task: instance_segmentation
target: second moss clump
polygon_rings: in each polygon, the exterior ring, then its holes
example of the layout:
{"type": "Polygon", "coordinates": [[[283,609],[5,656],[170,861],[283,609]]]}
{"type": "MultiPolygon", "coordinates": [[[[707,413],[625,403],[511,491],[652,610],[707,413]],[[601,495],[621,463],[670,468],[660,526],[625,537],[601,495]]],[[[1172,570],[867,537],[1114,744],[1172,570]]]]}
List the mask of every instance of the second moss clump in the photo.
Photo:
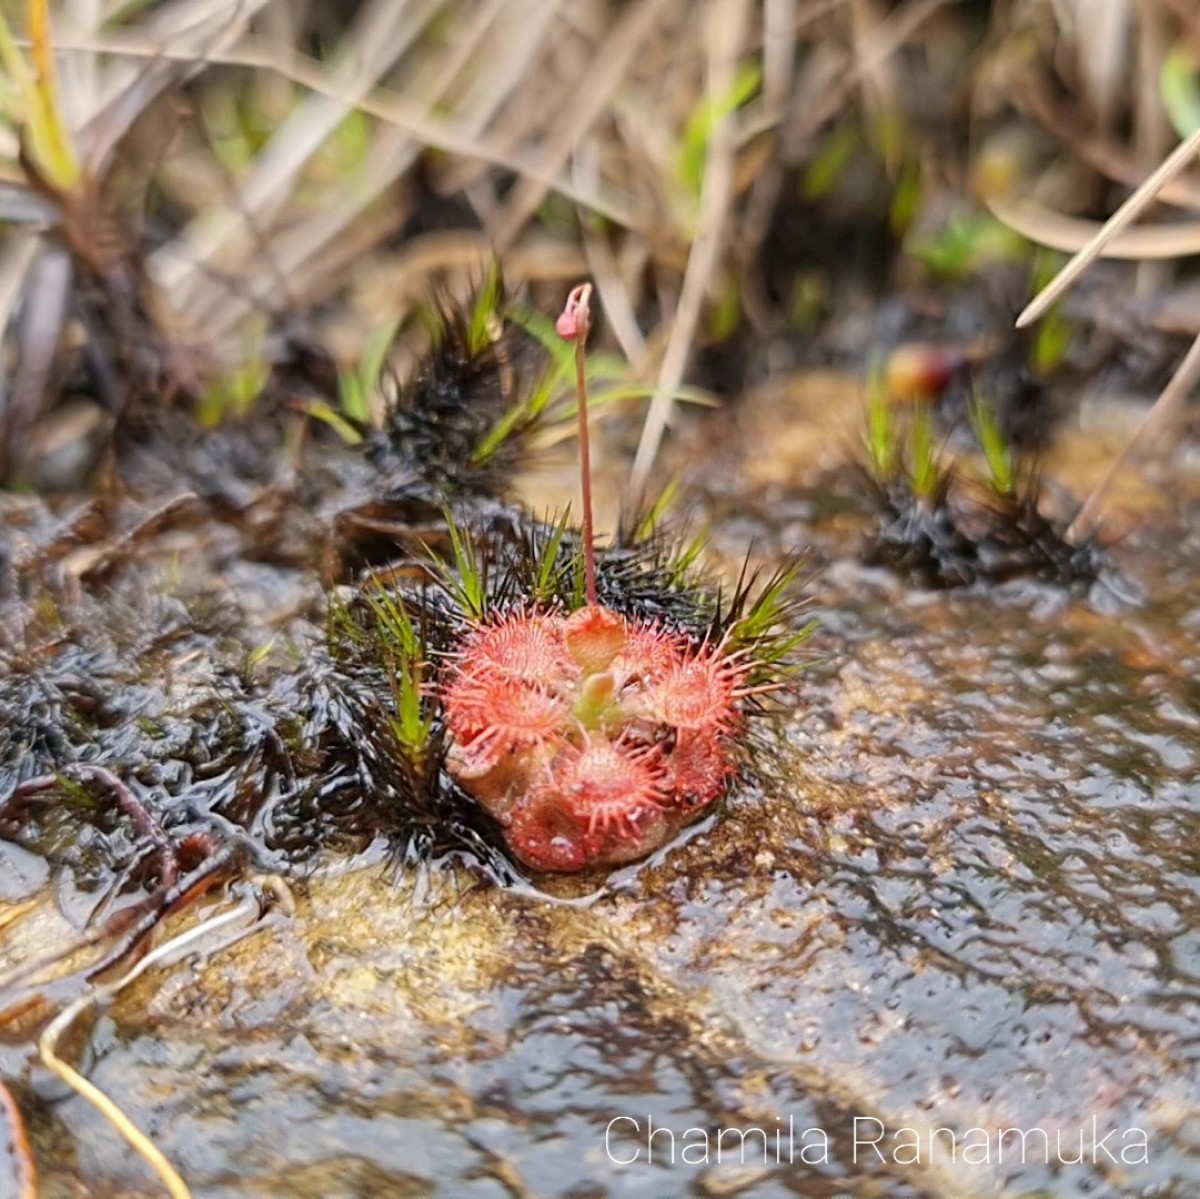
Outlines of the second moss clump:
{"type": "Polygon", "coordinates": [[[923,401],[902,406],[891,404],[879,388],[873,390],[869,405],[862,468],[879,520],[865,553],[868,564],[889,566],[924,586],[951,587],[1029,577],[1062,586],[1089,585],[1099,578],[1103,558],[1094,540],[1072,545],[1064,535],[1070,521],[1045,514],[1046,497],[1035,464],[1021,461],[1000,428],[990,405],[977,396],[970,406],[971,426],[984,469],[970,471],[948,457],[940,443],[932,409],[923,401]]]}

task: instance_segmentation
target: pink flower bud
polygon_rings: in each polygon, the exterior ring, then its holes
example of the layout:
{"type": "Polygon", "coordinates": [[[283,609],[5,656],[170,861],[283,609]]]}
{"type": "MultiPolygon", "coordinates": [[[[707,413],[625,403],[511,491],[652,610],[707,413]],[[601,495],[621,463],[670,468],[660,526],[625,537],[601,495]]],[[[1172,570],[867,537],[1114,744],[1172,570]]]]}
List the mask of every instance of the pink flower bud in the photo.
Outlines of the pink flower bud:
{"type": "Polygon", "coordinates": [[[590,326],[590,301],[593,287],[589,282],[577,286],[569,293],[562,312],[556,320],[555,329],[559,336],[568,341],[576,341],[581,335],[585,337],[590,326]]]}

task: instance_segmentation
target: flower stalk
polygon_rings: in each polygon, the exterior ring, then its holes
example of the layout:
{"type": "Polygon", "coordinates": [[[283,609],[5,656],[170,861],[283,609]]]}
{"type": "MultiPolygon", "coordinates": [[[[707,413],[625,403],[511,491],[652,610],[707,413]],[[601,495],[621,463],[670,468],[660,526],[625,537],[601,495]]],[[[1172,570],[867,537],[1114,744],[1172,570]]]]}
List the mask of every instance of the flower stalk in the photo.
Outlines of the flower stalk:
{"type": "Polygon", "coordinates": [[[576,385],[578,408],[582,509],[582,526],[586,601],[589,606],[597,605],[597,594],[589,433],[587,403],[586,357],[586,342],[591,326],[590,304],[593,284],[585,282],[574,288],[568,295],[563,311],[556,320],[556,330],[563,339],[575,343],[576,385]]]}

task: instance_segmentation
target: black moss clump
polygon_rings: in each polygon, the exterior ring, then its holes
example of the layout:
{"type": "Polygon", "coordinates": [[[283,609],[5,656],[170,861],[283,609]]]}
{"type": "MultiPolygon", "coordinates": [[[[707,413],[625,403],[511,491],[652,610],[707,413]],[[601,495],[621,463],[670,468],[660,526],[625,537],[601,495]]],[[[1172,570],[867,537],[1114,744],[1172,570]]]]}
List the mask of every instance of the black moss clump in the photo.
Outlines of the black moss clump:
{"type": "MultiPolygon", "coordinates": [[[[250,669],[242,649],[172,601],[146,607],[139,614],[143,636],[93,610],[50,631],[35,620],[0,648],[0,837],[43,856],[107,905],[124,892],[150,891],[161,877],[162,844],[178,851],[201,838],[212,850],[235,845],[260,869],[291,875],[305,872],[330,852],[354,853],[381,842],[405,860],[429,860],[461,850],[500,876],[509,873],[475,808],[441,772],[441,729],[432,721],[419,748],[405,742],[397,690],[397,648],[381,630],[383,607],[360,596],[331,598],[328,640],[298,647],[289,665],[250,669]]],[[[429,619],[425,635],[430,661],[452,623],[429,619]]],[[[448,610],[431,596],[423,611],[448,610]]]]}
{"type": "Polygon", "coordinates": [[[1036,475],[1029,474],[1012,495],[988,494],[980,500],[981,509],[990,510],[985,536],[979,540],[978,551],[982,578],[998,581],[1025,576],[1060,586],[1090,585],[1100,579],[1108,567],[1102,548],[1093,537],[1075,544],[1065,538],[1065,524],[1046,516],[1041,509],[1045,493],[1036,475]]]}
{"type": "Polygon", "coordinates": [[[1077,546],[1065,540],[1062,525],[1040,513],[1038,491],[1029,491],[1000,503],[990,496],[966,508],[945,502],[934,504],[896,487],[878,501],[880,520],[863,553],[865,563],[887,567],[925,588],[950,588],[975,584],[996,584],[1025,577],[1065,588],[1086,587],[1099,580],[1105,567],[1104,553],[1096,542],[1089,540],[1077,546]]]}
{"type": "Polygon", "coordinates": [[[220,620],[169,598],[124,590],[110,597],[114,610],[83,597],[59,608],[44,601],[34,609],[10,599],[0,640],[0,837],[36,852],[73,877],[75,885],[103,906],[123,893],[150,888],[192,857],[189,838],[211,831],[194,800],[232,760],[227,750],[236,727],[229,707],[215,698],[223,686],[225,671],[220,662],[235,644],[228,611],[220,620]],[[166,845],[178,847],[179,861],[167,863],[166,845]]]}
{"type": "Polygon", "coordinates": [[[1099,579],[1106,565],[1102,549],[1093,539],[1075,545],[1064,538],[1066,523],[1053,520],[1040,512],[1041,489],[1031,481],[1013,495],[971,494],[968,486],[957,492],[952,485],[934,497],[920,496],[900,482],[870,491],[878,513],[878,523],[863,551],[866,564],[884,566],[923,587],[950,588],[975,584],[997,584],[1024,577],[1064,588],[1088,587],[1099,579]]]}
{"type": "Polygon", "coordinates": [[[975,401],[971,423],[987,469],[973,473],[945,456],[935,443],[931,414],[920,405],[903,414],[878,399],[872,405],[865,455],[855,468],[878,518],[862,554],[867,564],[885,566],[922,587],[947,588],[1028,578],[1064,588],[1087,588],[1099,579],[1106,566],[1101,549],[1092,539],[1075,544],[1065,538],[1069,522],[1046,514],[1048,496],[1033,461],[1018,457],[987,408],[975,401]]]}
{"type": "Polygon", "coordinates": [[[979,576],[979,547],[959,526],[956,515],[948,503],[949,480],[945,478],[930,496],[919,496],[905,478],[879,483],[872,478],[869,492],[878,511],[878,526],[869,539],[863,555],[867,564],[887,567],[923,586],[933,588],[962,586],[976,581],[979,576]]]}
{"type": "Polygon", "coordinates": [[[468,497],[497,497],[503,494],[521,453],[521,434],[535,421],[536,413],[522,411],[522,400],[540,358],[536,342],[509,318],[503,287],[494,271],[469,306],[462,308],[443,298],[428,307],[429,349],[410,384],[395,388],[381,428],[368,440],[368,457],[384,475],[380,498],[386,501],[420,500],[440,506],[468,497]]]}
{"type": "Polygon", "coordinates": [[[527,447],[527,433],[547,420],[553,396],[553,380],[541,344],[513,320],[499,275],[493,271],[477,294],[466,306],[437,298],[426,308],[429,346],[411,381],[402,385],[391,379],[391,394],[381,427],[369,433],[364,457],[374,472],[369,497],[343,509],[336,517],[329,577],[343,583],[382,563],[420,562],[427,546],[446,548],[447,515],[466,525],[491,524],[493,538],[509,537],[526,515],[508,501],[512,478],[527,447]]]}
{"type": "MultiPolygon", "coordinates": [[[[570,611],[583,604],[582,544],[567,524],[525,519],[513,525],[444,526],[453,553],[444,559],[427,554],[417,575],[375,574],[329,593],[325,628],[270,663],[250,661],[234,634],[241,617],[231,604],[207,622],[175,599],[147,598],[131,624],[114,618],[92,600],[45,620],[30,609],[0,648],[0,835],[67,869],[106,905],[127,891],[152,893],[163,877],[163,843],[182,855],[186,846],[233,847],[260,870],[301,875],[334,854],[353,854],[381,846],[401,863],[459,860],[502,884],[524,878],[490,819],[445,771],[445,736],[438,686],[465,628],[516,608],[570,611]],[[120,802],[122,788],[135,798],[144,820],[120,802]]],[[[795,626],[790,571],[759,588],[746,578],[727,598],[705,584],[691,565],[698,547],[645,528],[600,552],[597,579],[602,602],[632,619],[658,622],[695,639],[746,648],[772,679],[804,633],[779,634],[795,626]]]]}

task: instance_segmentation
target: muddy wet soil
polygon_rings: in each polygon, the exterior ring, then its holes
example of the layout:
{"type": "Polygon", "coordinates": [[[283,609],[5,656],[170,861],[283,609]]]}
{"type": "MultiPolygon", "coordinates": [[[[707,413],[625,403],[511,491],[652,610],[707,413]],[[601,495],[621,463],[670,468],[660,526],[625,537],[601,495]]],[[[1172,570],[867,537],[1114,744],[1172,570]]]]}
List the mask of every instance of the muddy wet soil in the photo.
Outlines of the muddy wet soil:
{"type": "MultiPolygon", "coordinates": [[[[1200,709],[1200,479],[1181,462],[1119,503],[1140,522],[1113,553],[1120,579],[1076,596],[1026,584],[952,592],[916,591],[855,559],[867,518],[853,496],[833,494],[826,474],[831,412],[845,412],[855,391],[828,378],[804,383],[789,403],[723,417],[721,450],[689,479],[698,513],[712,519],[717,559],[754,552],[765,561],[811,545],[813,603],[823,624],[795,713],[771,730],[767,773],[655,860],[601,878],[540,880],[540,890],[493,887],[462,868],[402,870],[375,846],[351,861],[332,855],[293,888],[295,913],[278,908],[237,944],[147,974],[98,1015],[82,1017],[63,1050],[147,1132],[202,1198],[394,1196],[830,1196],[1190,1196],[1200,1193],[1200,709]]],[[[25,1110],[46,1196],[156,1196],[162,1190],[107,1123],[42,1067],[32,1046],[15,1035],[0,1045],[0,1068],[25,1110]]],[[[8,964],[69,936],[79,883],[10,843],[0,842],[4,905],[35,901],[3,934],[8,964]]],[[[1076,484],[1103,453],[1078,432],[1064,432],[1047,471],[1076,484]]],[[[303,638],[304,588],[287,627],[303,638]]],[[[221,891],[204,900],[210,913],[235,902],[221,891]]]]}

